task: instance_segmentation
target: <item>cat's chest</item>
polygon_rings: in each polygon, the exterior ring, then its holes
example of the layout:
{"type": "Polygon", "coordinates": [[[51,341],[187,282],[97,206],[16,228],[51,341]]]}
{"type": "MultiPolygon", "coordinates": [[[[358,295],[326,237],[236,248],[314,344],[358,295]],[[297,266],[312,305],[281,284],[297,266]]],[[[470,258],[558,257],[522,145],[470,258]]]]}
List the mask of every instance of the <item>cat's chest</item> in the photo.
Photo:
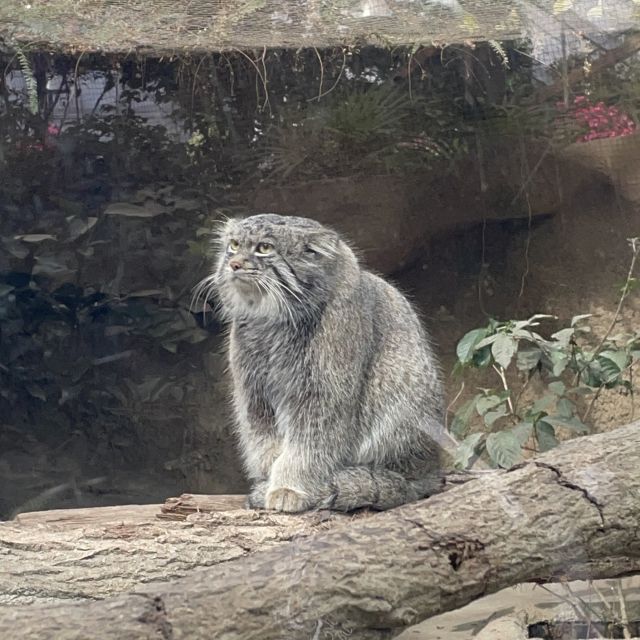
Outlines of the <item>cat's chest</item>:
{"type": "Polygon", "coordinates": [[[277,404],[304,375],[303,372],[307,349],[304,341],[291,332],[262,331],[248,330],[242,327],[236,330],[234,337],[234,358],[239,366],[242,379],[273,404],[277,404]]]}

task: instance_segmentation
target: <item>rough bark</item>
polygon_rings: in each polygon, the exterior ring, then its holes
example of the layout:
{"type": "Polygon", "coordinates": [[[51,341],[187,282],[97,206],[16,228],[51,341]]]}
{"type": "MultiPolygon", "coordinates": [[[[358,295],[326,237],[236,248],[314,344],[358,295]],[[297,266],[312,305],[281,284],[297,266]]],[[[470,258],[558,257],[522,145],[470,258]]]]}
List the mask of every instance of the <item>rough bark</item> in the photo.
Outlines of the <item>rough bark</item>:
{"type": "MultiPolygon", "coordinates": [[[[297,516],[298,535],[287,529],[290,542],[247,556],[234,538],[236,560],[188,572],[188,576],[164,583],[140,584],[133,592],[100,601],[60,606],[0,607],[0,637],[75,639],[79,638],[183,638],[208,640],[212,638],[310,639],[335,638],[387,638],[429,616],[461,606],[481,596],[521,582],[581,578],[615,577],[640,572],[640,422],[609,433],[577,439],[505,473],[488,475],[430,499],[381,514],[323,521],[322,514],[297,516]]],[[[193,543],[190,563],[202,566],[223,560],[216,556],[221,524],[228,518],[266,518],[270,523],[289,516],[235,511],[191,516],[196,522],[157,524],[155,532],[146,531],[147,539],[127,539],[121,530],[95,539],[80,529],[55,559],[45,539],[43,550],[23,549],[19,540],[6,542],[11,526],[0,527],[0,551],[3,571],[12,557],[22,558],[21,573],[11,568],[0,594],[41,570],[43,558],[48,560],[51,584],[57,583],[56,573],[67,567],[77,576],[75,590],[89,566],[100,567],[106,576],[97,588],[86,583],[86,598],[118,592],[134,579],[142,583],[176,574],[175,565],[186,562],[175,549],[188,554],[193,543]],[[124,561],[137,569],[121,575],[124,561]],[[115,565],[109,555],[117,551],[123,557],[115,565]],[[157,558],[144,558],[149,544],[157,558]]],[[[255,544],[259,527],[248,527],[250,546],[255,544]]],[[[61,598],[68,584],[59,584],[61,598]]]]}

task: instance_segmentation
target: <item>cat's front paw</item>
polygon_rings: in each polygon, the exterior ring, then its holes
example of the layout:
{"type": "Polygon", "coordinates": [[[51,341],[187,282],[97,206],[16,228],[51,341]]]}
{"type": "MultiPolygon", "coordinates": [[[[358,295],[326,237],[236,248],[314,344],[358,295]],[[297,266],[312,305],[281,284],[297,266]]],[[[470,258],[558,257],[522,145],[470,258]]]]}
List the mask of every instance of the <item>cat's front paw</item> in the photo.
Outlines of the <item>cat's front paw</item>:
{"type": "Polygon", "coordinates": [[[266,509],[292,513],[301,512],[312,508],[312,503],[308,496],[288,488],[280,487],[267,492],[265,502],[266,509]]]}

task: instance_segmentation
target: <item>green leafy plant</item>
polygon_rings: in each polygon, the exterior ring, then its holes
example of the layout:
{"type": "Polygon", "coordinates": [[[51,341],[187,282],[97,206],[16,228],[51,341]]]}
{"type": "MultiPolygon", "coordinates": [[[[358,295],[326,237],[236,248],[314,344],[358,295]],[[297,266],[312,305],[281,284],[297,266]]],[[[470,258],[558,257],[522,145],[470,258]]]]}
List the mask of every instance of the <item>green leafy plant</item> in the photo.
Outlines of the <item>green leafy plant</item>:
{"type": "Polygon", "coordinates": [[[607,337],[594,348],[587,314],[573,317],[568,325],[545,337],[537,332],[541,322],[555,317],[538,313],[527,320],[500,322],[491,320],[486,326],[469,331],[457,344],[457,370],[472,368],[492,370],[499,384],[495,387],[482,389],[458,408],[451,424],[451,431],[457,438],[464,438],[458,449],[456,465],[465,469],[473,457],[486,452],[494,465],[506,468],[521,461],[525,449],[542,452],[558,445],[558,429],[577,435],[588,432],[587,418],[594,403],[602,389],[620,388],[632,394],[631,374],[633,365],[640,359],[640,335],[607,337]],[[543,385],[544,392],[538,397],[529,399],[525,392],[534,379],[543,385]],[[471,426],[479,422],[483,429],[469,434],[471,426]]]}
{"type": "Polygon", "coordinates": [[[457,451],[456,466],[466,468],[474,458],[485,452],[494,465],[507,468],[521,461],[524,449],[540,453],[558,445],[558,429],[573,434],[583,434],[589,431],[588,418],[593,406],[603,389],[617,388],[626,393],[633,394],[632,371],[640,356],[640,331],[630,335],[611,335],[626,298],[635,286],[634,269],[640,249],[640,239],[632,238],[628,240],[633,254],[613,319],[600,341],[595,340],[587,321],[591,314],[575,315],[567,326],[555,331],[548,337],[544,337],[537,331],[542,321],[557,320],[554,315],[536,314],[526,320],[499,322],[493,319],[485,326],[470,331],[458,342],[456,372],[468,369],[485,369],[494,373],[499,383],[497,387],[483,388],[456,410],[450,429],[455,436],[463,439],[457,451]],[[529,399],[527,388],[535,379],[544,389],[538,397],[529,399]],[[471,428],[480,422],[481,430],[471,428]]]}
{"type": "Polygon", "coordinates": [[[456,161],[468,154],[467,133],[457,118],[452,116],[440,102],[415,98],[411,101],[405,92],[387,87],[370,87],[330,97],[326,102],[282,110],[281,121],[268,130],[263,145],[264,153],[260,168],[273,179],[283,179],[325,176],[353,175],[364,172],[391,173],[423,169],[427,166],[440,165],[452,171],[456,161]]]}
{"type": "Polygon", "coordinates": [[[403,121],[410,113],[410,104],[405,93],[390,89],[377,87],[364,91],[358,91],[350,93],[333,105],[328,115],[327,127],[343,140],[359,144],[366,144],[397,132],[403,121]]]}
{"type": "Polygon", "coordinates": [[[29,111],[33,114],[37,114],[39,109],[38,104],[38,99],[37,82],[35,78],[31,64],[23,50],[19,46],[16,50],[16,55],[18,59],[25,84],[28,98],[28,105],[29,111]]]}

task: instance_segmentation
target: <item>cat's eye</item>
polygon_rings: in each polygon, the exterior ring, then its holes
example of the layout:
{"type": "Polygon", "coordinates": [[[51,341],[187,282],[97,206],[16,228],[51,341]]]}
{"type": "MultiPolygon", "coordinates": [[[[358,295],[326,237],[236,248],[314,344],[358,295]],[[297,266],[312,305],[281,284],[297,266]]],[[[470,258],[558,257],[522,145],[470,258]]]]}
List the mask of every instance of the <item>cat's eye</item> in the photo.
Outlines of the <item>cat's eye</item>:
{"type": "Polygon", "coordinates": [[[271,244],[262,242],[264,243],[259,243],[256,247],[256,254],[261,255],[267,255],[272,253],[275,247],[271,244]]]}
{"type": "Polygon", "coordinates": [[[232,239],[229,243],[228,248],[230,252],[235,253],[239,250],[239,245],[238,241],[232,239]]]}

